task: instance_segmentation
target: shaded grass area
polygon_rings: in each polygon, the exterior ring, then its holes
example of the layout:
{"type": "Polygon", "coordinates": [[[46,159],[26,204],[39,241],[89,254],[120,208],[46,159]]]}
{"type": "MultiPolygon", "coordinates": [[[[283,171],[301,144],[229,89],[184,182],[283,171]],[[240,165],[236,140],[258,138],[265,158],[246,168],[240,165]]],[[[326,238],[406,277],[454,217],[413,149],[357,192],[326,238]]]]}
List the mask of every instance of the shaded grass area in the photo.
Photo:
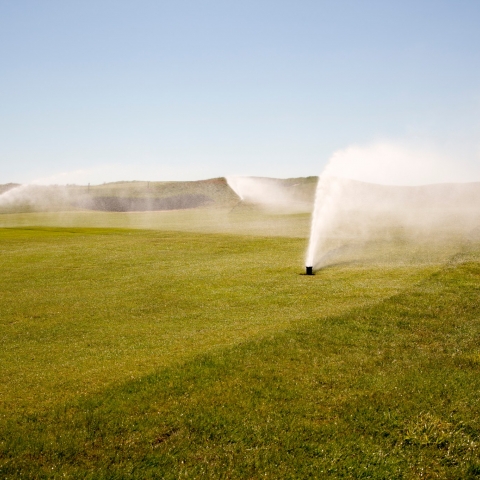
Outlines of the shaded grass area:
{"type": "Polygon", "coordinates": [[[0,473],[3,477],[138,478],[387,478],[477,478],[480,473],[479,443],[480,331],[480,265],[469,244],[445,266],[430,264],[347,264],[327,269],[312,277],[301,275],[302,239],[245,237],[81,229],[1,230],[2,386],[0,473]]]}

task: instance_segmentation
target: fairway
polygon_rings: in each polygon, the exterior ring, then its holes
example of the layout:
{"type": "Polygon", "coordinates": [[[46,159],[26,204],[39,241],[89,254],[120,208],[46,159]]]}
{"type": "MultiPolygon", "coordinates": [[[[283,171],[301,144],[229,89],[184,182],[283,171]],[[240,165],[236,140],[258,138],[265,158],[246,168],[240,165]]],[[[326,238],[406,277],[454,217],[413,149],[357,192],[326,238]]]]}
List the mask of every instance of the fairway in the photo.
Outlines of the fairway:
{"type": "MultiPolygon", "coordinates": [[[[353,256],[310,277],[303,275],[306,240],[300,231],[306,216],[290,215],[264,218],[262,235],[189,231],[182,211],[175,217],[182,230],[20,226],[0,229],[1,382],[0,387],[0,472],[3,477],[57,478],[301,478],[317,477],[416,478],[428,470],[426,478],[475,477],[480,471],[479,445],[479,281],[478,242],[457,238],[435,245],[413,244],[403,241],[375,242],[349,254],[353,256]],[[297,228],[298,239],[290,235],[297,228]]],[[[242,214],[237,222],[262,228],[260,214],[242,214]]],[[[39,218],[38,214],[10,216],[18,223],[39,218]]]]}

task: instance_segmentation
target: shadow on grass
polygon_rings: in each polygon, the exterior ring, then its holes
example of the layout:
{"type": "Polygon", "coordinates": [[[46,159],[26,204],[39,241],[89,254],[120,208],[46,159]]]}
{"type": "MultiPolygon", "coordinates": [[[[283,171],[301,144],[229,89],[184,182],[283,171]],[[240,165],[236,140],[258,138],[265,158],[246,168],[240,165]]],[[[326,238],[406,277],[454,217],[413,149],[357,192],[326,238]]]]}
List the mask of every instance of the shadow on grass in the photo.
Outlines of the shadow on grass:
{"type": "Polygon", "coordinates": [[[185,364],[152,374],[45,413],[4,421],[0,446],[0,473],[4,476],[94,478],[257,478],[267,475],[276,478],[417,478],[427,471],[432,478],[475,478],[480,468],[480,406],[478,402],[480,359],[478,345],[480,334],[480,264],[466,261],[443,269],[405,292],[363,309],[359,308],[340,316],[312,319],[291,330],[214,353],[202,355],[185,364]]]}

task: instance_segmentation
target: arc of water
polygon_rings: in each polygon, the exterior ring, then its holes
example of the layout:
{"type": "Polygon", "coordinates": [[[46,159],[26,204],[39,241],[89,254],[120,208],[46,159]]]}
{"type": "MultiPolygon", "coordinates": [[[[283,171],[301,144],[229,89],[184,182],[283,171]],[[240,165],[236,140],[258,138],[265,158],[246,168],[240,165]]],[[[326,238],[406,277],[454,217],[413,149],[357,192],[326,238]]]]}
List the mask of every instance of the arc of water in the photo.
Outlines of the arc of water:
{"type": "Polygon", "coordinates": [[[339,178],[322,175],[319,179],[317,186],[315,197],[314,212],[313,210],[310,235],[306,258],[306,266],[316,267],[321,257],[326,253],[325,248],[325,242],[327,238],[329,228],[332,226],[338,212],[340,200],[342,194],[343,184],[339,178]]]}

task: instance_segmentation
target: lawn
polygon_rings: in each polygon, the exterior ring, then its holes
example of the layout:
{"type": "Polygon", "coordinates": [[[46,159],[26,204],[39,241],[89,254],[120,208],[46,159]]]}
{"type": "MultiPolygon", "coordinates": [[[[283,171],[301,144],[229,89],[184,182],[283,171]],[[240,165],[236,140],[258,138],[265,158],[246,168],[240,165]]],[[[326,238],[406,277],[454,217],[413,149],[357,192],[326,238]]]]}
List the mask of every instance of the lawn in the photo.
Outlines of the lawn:
{"type": "Polygon", "coordinates": [[[1,331],[0,438],[0,475],[5,478],[470,478],[480,476],[479,425],[480,350],[479,245],[474,241],[453,241],[431,245],[395,240],[362,245],[355,260],[345,260],[310,277],[304,275],[305,216],[265,216],[263,226],[259,214],[237,213],[230,230],[189,228],[184,218],[167,212],[177,231],[165,229],[173,224],[158,222],[164,229],[93,228],[73,222],[69,227],[31,226],[41,213],[7,217],[12,228],[0,228],[0,327],[1,331]]]}

